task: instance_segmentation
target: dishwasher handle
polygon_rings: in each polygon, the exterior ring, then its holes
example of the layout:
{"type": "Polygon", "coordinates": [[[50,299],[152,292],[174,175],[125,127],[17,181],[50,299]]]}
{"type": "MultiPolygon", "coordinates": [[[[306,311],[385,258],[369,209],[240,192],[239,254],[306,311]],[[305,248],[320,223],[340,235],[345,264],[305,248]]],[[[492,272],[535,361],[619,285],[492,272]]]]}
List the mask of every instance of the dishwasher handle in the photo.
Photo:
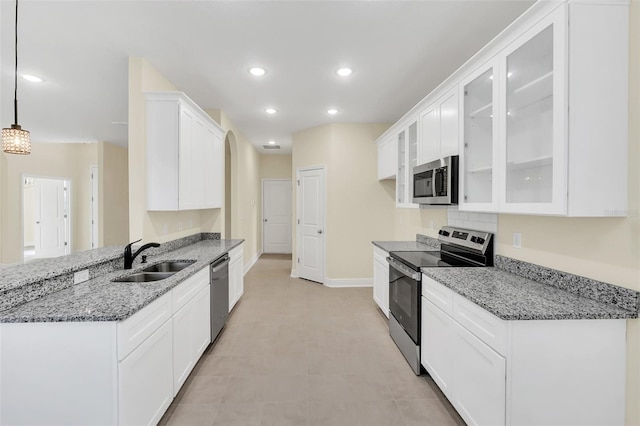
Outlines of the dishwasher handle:
{"type": "Polygon", "coordinates": [[[218,272],[227,266],[229,262],[229,256],[230,255],[226,254],[215,260],[211,265],[211,272],[214,273],[218,272]]]}

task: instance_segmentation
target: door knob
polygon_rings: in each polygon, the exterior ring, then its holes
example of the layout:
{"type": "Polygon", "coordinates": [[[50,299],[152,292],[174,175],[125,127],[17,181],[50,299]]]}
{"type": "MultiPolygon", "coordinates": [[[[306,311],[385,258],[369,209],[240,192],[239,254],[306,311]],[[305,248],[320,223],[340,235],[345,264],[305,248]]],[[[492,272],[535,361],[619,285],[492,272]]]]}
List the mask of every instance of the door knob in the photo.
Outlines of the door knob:
{"type": "Polygon", "coordinates": [[[322,234],[323,232],[320,228],[317,232],[318,234],[322,234]]]}
{"type": "Polygon", "coordinates": [[[267,222],[267,219],[264,219],[264,222],[267,222]]]}

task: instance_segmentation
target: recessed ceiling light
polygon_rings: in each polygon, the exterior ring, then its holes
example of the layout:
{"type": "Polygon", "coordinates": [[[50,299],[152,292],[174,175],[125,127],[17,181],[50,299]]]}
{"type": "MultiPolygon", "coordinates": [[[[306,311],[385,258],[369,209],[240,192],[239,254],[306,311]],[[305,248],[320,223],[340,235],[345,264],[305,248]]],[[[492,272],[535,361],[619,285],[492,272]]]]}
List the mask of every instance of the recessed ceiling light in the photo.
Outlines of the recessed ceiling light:
{"type": "Polygon", "coordinates": [[[254,76],[263,76],[266,72],[267,71],[263,68],[259,67],[253,67],[249,69],[249,73],[253,75],[254,76]]]}
{"type": "Polygon", "coordinates": [[[266,108],[265,111],[266,113],[270,114],[274,114],[278,111],[276,109],[272,108],[266,108]]]}
{"type": "Polygon", "coordinates": [[[348,68],[341,68],[336,71],[336,72],[339,76],[346,77],[352,74],[352,69],[348,68]]]}
{"type": "Polygon", "coordinates": [[[338,112],[338,110],[336,109],[328,109],[327,112],[328,114],[333,115],[337,114],[338,112]]]}
{"type": "Polygon", "coordinates": [[[22,77],[26,80],[32,82],[38,82],[36,83],[43,82],[44,80],[44,79],[40,77],[33,75],[27,74],[23,74],[22,77]]]}
{"type": "Polygon", "coordinates": [[[269,139],[268,144],[273,145],[277,144],[276,143],[275,141],[271,140],[270,141],[269,139]]]}

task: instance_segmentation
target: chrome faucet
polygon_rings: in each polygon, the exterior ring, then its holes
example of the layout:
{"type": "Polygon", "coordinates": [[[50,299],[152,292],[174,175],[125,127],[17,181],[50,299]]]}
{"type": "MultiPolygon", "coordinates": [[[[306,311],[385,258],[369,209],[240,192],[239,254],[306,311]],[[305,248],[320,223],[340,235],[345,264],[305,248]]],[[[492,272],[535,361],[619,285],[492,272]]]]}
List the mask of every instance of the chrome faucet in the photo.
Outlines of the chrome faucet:
{"type": "Polygon", "coordinates": [[[155,242],[145,244],[139,248],[136,252],[132,254],[131,247],[134,244],[142,240],[140,239],[130,243],[125,246],[124,251],[124,269],[132,269],[132,264],[134,260],[140,253],[148,248],[154,247],[158,247],[161,245],[158,243],[153,243],[155,242]]]}

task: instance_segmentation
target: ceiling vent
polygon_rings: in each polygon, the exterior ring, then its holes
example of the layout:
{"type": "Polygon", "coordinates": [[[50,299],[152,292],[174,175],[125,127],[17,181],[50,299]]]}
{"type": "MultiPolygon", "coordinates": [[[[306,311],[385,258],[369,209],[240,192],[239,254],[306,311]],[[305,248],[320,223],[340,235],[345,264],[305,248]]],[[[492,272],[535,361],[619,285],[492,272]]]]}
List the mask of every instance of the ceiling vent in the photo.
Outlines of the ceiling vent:
{"type": "Polygon", "coordinates": [[[278,145],[263,145],[263,148],[269,150],[280,149],[280,146],[278,145]]]}

